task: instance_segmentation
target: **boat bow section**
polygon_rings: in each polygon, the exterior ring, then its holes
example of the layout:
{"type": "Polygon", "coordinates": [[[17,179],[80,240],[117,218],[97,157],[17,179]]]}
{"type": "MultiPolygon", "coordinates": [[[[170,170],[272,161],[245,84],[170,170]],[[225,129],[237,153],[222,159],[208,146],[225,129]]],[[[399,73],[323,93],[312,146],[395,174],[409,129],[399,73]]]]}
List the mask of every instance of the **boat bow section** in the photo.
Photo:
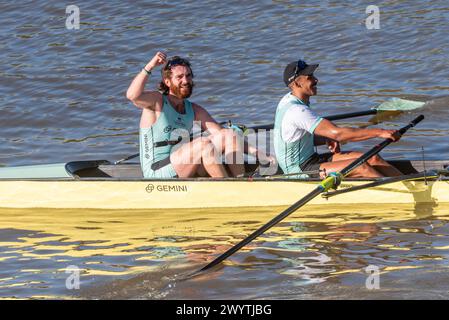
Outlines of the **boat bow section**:
{"type": "MultiPolygon", "coordinates": [[[[0,179],[26,180],[35,179],[43,179],[47,180],[52,179],[73,179],[78,178],[78,173],[88,171],[96,171],[100,165],[109,164],[109,161],[105,160],[95,160],[93,161],[75,161],[66,163],[62,163],[38,165],[33,165],[12,167],[0,168],[0,179]]],[[[104,177],[106,175],[99,175],[104,177]]]]}
{"type": "Polygon", "coordinates": [[[35,165],[0,168],[0,179],[16,179],[20,180],[25,179],[55,179],[72,178],[73,180],[73,175],[66,170],[66,163],[58,163],[56,164],[35,165]]]}

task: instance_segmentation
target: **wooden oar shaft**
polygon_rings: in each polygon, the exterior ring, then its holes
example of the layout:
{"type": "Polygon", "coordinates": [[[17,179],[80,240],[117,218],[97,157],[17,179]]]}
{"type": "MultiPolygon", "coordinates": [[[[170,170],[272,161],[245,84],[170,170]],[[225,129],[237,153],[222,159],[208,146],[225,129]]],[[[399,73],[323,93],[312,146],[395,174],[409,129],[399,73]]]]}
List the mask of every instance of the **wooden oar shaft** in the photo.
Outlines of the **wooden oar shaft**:
{"type": "MultiPolygon", "coordinates": [[[[356,168],[366,162],[373,156],[379,152],[393,141],[387,138],[384,142],[374,147],[342,170],[340,173],[326,178],[313,190],[308,194],[296,202],[291,206],[282,212],[267,223],[255,231],[250,235],[228,250],[201,269],[192,275],[194,276],[217,265],[249,243],[294,212],[312,200],[317,196],[333,187],[338,186],[338,182],[336,182],[339,176],[344,177],[356,168]]],[[[407,125],[398,131],[402,135],[409,129],[424,119],[424,115],[420,115],[407,125]]]]}

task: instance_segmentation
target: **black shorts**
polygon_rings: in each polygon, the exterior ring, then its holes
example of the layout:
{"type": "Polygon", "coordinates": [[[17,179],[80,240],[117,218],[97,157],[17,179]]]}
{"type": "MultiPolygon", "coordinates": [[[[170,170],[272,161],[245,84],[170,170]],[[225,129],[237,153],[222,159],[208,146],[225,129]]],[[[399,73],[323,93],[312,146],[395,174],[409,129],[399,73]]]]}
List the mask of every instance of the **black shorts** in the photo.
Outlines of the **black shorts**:
{"type": "Polygon", "coordinates": [[[330,152],[321,154],[315,153],[300,165],[300,167],[303,172],[306,171],[318,171],[320,167],[320,164],[326,162],[330,162],[332,161],[333,153],[330,152]]]}

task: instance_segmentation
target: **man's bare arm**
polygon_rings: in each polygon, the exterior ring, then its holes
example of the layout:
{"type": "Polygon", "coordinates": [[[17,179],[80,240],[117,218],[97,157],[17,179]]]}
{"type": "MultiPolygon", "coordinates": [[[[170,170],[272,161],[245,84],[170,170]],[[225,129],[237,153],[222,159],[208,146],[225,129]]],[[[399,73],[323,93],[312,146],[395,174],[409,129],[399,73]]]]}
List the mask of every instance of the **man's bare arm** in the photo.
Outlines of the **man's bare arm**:
{"type": "Polygon", "coordinates": [[[133,80],[130,85],[126,93],[126,97],[131,101],[139,108],[145,108],[154,109],[156,102],[160,100],[160,93],[156,91],[144,91],[144,87],[150,75],[146,71],[151,72],[155,67],[165,63],[166,61],[166,57],[165,53],[157,52],[156,54],[139,73],[133,80]]]}
{"type": "Polygon", "coordinates": [[[208,131],[212,134],[213,134],[221,130],[222,126],[216,122],[208,112],[202,107],[196,104],[193,104],[193,108],[195,113],[195,120],[197,121],[201,121],[201,130],[204,131],[208,131]]]}
{"type": "Polygon", "coordinates": [[[339,142],[348,141],[361,141],[379,137],[385,139],[391,139],[394,141],[400,140],[396,130],[372,129],[363,129],[355,128],[339,127],[335,125],[327,119],[323,119],[317,127],[314,132],[315,135],[323,136],[328,138],[339,142]]]}

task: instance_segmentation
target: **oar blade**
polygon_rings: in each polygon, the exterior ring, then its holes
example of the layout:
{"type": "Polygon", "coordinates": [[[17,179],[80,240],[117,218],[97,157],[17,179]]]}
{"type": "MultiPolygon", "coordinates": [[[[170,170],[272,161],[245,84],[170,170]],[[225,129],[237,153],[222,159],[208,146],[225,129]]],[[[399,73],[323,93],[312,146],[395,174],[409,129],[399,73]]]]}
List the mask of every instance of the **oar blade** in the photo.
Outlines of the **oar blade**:
{"type": "Polygon", "coordinates": [[[364,128],[369,126],[388,121],[395,119],[398,116],[404,113],[404,112],[411,111],[422,108],[426,103],[426,102],[410,100],[398,98],[392,98],[384,102],[375,108],[374,109],[378,111],[377,114],[372,117],[368,120],[368,124],[362,126],[359,128],[364,128]]]}
{"type": "Polygon", "coordinates": [[[377,107],[375,108],[379,111],[409,111],[421,108],[424,106],[425,102],[409,100],[397,98],[393,98],[381,104],[377,107]]]}

